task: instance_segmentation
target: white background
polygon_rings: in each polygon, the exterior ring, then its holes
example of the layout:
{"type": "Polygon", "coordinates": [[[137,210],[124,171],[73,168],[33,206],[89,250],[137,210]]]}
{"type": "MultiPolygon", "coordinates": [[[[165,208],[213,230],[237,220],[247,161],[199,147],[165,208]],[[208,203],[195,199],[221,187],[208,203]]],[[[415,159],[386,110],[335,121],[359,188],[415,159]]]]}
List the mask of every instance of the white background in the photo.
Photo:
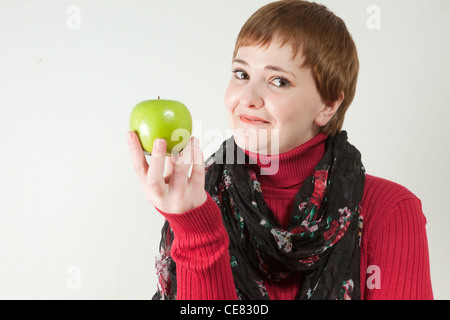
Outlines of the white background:
{"type": "MultiPolygon", "coordinates": [[[[196,134],[201,139],[206,157],[218,146],[206,136],[213,129],[226,136],[227,126],[222,98],[229,78],[235,39],[242,25],[253,12],[270,1],[243,0],[150,0],[52,1],[0,0],[0,299],[150,299],[156,290],[155,262],[163,219],[146,200],[133,170],[126,141],[129,114],[137,102],[158,97],[180,100],[189,107],[193,116],[196,134]],[[79,28],[74,28],[72,5],[79,10],[79,28]]],[[[436,299],[450,299],[450,253],[449,138],[450,36],[450,2],[446,0],[356,0],[334,1],[321,1],[344,20],[357,43],[361,66],[357,93],[344,124],[351,142],[360,150],[368,173],[394,181],[407,187],[421,199],[426,217],[434,294],[436,299]],[[371,16],[366,10],[373,4],[380,8],[380,29],[370,29],[367,24],[371,16]]]]}

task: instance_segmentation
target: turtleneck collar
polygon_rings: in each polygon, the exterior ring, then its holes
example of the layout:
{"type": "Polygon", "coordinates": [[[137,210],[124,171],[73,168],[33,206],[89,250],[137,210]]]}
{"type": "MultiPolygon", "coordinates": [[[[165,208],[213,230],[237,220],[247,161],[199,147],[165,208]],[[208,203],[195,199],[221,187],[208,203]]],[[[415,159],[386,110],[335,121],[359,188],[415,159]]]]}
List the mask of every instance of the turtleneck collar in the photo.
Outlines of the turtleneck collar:
{"type": "Polygon", "coordinates": [[[325,150],[325,141],[328,137],[325,133],[320,133],[315,137],[303,144],[287,152],[272,156],[268,155],[263,155],[244,150],[249,157],[258,179],[262,187],[266,186],[271,188],[284,189],[295,188],[302,184],[306,178],[312,175],[317,164],[323,157],[325,150]]]}

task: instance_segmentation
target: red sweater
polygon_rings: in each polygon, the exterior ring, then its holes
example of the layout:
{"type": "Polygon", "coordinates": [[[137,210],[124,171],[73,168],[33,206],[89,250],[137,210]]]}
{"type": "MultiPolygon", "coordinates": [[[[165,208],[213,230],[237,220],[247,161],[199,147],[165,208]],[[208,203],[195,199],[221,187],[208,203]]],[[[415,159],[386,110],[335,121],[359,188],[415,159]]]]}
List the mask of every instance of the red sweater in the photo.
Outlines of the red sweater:
{"type": "MultiPolygon", "coordinates": [[[[430,276],[428,246],[425,226],[426,220],[421,208],[421,201],[407,189],[393,182],[366,174],[363,199],[360,206],[364,221],[361,243],[361,257],[360,270],[362,299],[433,299],[430,276]]],[[[172,247],[172,257],[177,265],[177,299],[237,299],[228,250],[229,237],[223,225],[220,210],[208,193],[208,200],[201,206],[180,215],[161,212],[169,222],[175,234],[175,240],[172,247]]],[[[286,153],[280,155],[278,172],[273,175],[258,175],[265,200],[283,227],[287,227],[292,210],[294,197],[307,177],[311,176],[315,166],[324,155],[326,135],[320,134],[308,142],[286,153]]],[[[301,277],[293,276],[282,281],[265,281],[266,286],[271,299],[286,300],[294,299],[298,291],[301,277]]],[[[254,165],[262,168],[267,161],[253,153],[246,152],[258,162],[254,165]]]]}

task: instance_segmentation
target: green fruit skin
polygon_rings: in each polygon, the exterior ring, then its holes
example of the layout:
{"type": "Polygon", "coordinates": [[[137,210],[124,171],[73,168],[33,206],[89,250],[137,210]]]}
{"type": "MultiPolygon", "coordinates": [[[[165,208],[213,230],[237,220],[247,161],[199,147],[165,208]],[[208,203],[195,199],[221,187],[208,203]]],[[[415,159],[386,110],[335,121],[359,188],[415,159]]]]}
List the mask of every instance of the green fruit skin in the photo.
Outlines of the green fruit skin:
{"type": "Polygon", "coordinates": [[[188,142],[192,132],[192,120],[191,115],[187,107],[181,102],[173,100],[159,100],[146,100],[139,103],[132,110],[129,121],[129,129],[137,133],[143,149],[147,154],[151,154],[153,147],[154,140],[160,138],[167,140],[166,154],[169,155],[180,152],[188,142]]]}

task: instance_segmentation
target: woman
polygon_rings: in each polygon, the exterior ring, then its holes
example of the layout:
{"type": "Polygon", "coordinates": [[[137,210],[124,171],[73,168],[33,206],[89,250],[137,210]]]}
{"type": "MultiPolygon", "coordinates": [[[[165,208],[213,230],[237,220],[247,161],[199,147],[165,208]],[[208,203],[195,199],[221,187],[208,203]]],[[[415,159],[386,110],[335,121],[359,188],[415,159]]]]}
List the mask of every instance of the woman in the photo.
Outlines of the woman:
{"type": "Polygon", "coordinates": [[[321,5],[299,0],[286,0],[268,4],[260,9],[245,23],[238,37],[233,58],[233,73],[225,97],[225,105],[233,134],[204,165],[198,140],[193,138],[175,163],[165,155],[166,143],[163,139],[156,142],[148,166],[135,132],[128,132],[130,150],[135,168],[148,199],[166,219],[162,234],[160,257],[157,262],[159,284],[154,299],[432,299],[427,240],[420,200],[404,187],[389,181],[366,174],[359,151],[347,141],[347,133],[341,130],[346,112],[354,97],[359,66],[356,47],[343,21],[321,5]],[[192,174],[187,176],[192,163],[192,174]]]}

